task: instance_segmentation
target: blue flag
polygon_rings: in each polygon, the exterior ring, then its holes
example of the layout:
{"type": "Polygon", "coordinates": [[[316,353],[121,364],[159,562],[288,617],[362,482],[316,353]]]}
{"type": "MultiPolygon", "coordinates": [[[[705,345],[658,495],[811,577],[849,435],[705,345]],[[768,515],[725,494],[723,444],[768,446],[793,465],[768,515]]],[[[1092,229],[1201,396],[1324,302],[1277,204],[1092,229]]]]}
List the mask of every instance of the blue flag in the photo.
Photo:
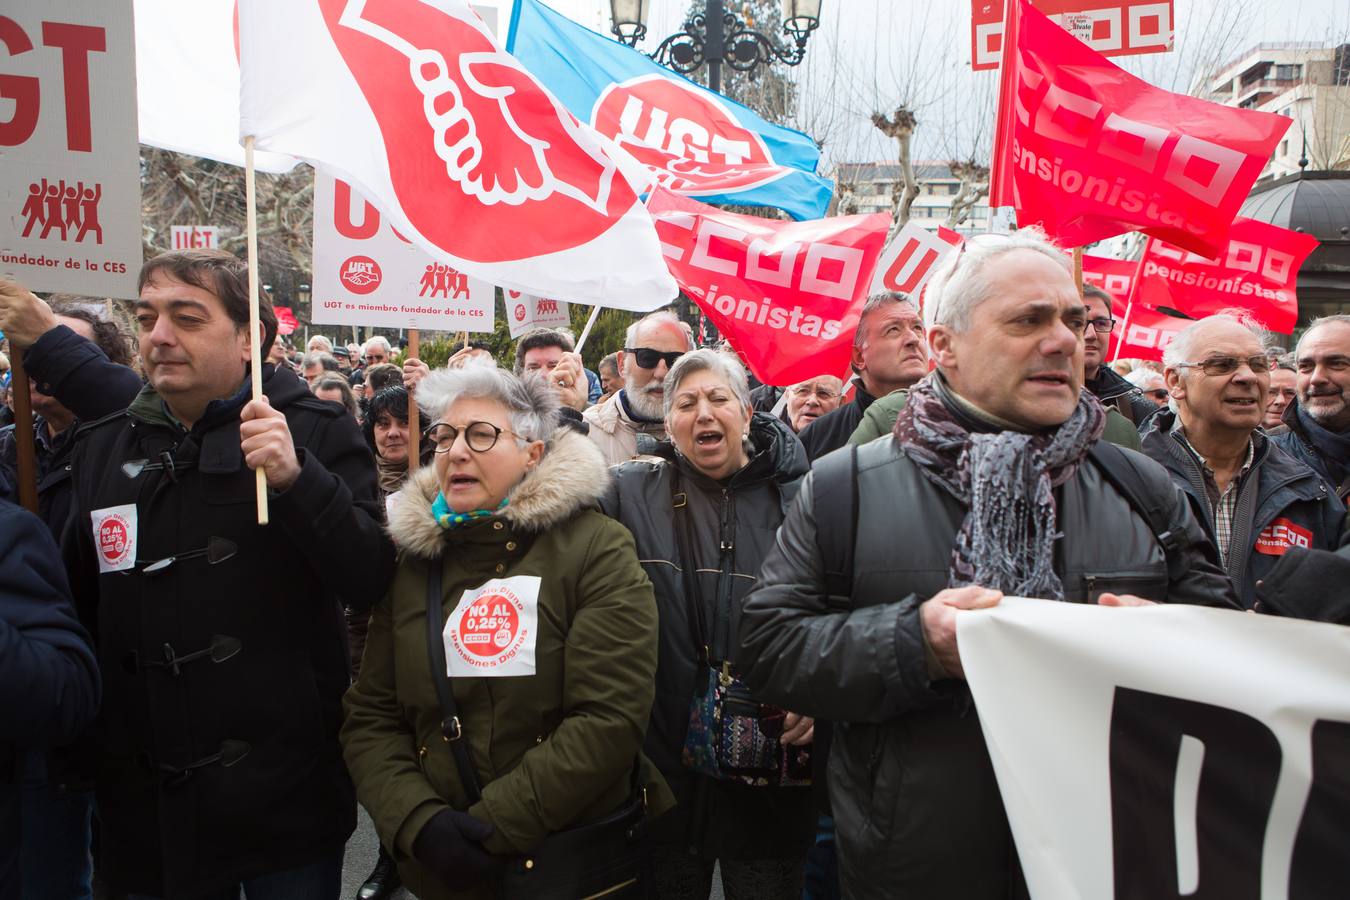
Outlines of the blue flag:
{"type": "Polygon", "coordinates": [[[536,0],[517,0],[506,48],[575,115],[651,169],[660,184],[670,191],[711,203],[777,207],[798,220],[824,217],[833,192],[833,183],[815,174],[820,152],[812,139],[803,133],[772,124],[748,108],[711,91],[654,62],[644,54],[571,21],[536,0]]]}

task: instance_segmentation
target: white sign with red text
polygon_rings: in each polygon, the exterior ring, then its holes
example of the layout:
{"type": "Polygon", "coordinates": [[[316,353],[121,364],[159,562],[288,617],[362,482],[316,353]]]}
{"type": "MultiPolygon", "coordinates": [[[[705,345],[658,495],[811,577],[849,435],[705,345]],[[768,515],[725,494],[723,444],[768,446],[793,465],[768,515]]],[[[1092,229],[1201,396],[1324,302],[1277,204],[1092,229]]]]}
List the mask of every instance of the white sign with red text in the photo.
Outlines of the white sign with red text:
{"type": "Polygon", "coordinates": [[[171,235],[172,247],[174,251],[198,249],[219,249],[220,230],[218,226],[176,226],[171,226],[171,235]]]}
{"type": "Polygon", "coordinates": [[[45,0],[41,3],[6,3],[0,29],[0,143],[0,273],[10,274],[31,290],[133,298],[141,262],[140,181],[131,0],[106,0],[96,3],[73,0],[45,0]]]}
{"type": "Polygon", "coordinates": [[[138,514],[136,504],[125,504],[91,511],[92,531],[99,572],[106,573],[131,569],[135,564],[138,514]]]}
{"type": "Polygon", "coordinates": [[[917,301],[922,289],[942,260],[963,242],[959,234],[945,227],[940,227],[937,232],[931,232],[912,222],[908,222],[885,247],[875,269],[870,288],[871,293],[893,291],[907,294],[917,301]]]}
{"type": "Polygon", "coordinates": [[[466,591],[447,621],[443,633],[448,676],[453,677],[502,677],[534,675],[536,670],[535,656],[538,633],[538,606],[541,578],[537,576],[515,576],[489,580],[480,587],[466,591]]]}
{"type": "Polygon", "coordinates": [[[316,170],[314,196],[313,273],[313,323],[449,331],[492,332],[495,288],[481,279],[471,278],[403,239],[375,208],[346,183],[321,170],[316,170]]]}
{"type": "Polygon", "coordinates": [[[510,336],[514,340],[533,328],[552,328],[567,327],[570,323],[569,306],[567,302],[532,295],[512,290],[504,290],[503,295],[510,336]]]}

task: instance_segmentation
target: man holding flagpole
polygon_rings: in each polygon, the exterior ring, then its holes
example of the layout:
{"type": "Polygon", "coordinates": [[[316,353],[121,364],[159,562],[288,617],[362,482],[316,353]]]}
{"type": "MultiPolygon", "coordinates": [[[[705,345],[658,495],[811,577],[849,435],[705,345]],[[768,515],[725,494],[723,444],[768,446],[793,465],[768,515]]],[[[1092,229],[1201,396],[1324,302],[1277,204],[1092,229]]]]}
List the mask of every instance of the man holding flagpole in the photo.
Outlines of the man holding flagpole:
{"type": "Polygon", "coordinates": [[[393,548],[381,532],[381,511],[373,462],[355,424],[341,407],[316,399],[294,373],[264,365],[262,398],[251,400],[248,366],[254,347],[270,347],[277,326],[269,304],[260,306],[261,335],[250,335],[246,264],[223,251],[187,251],[156,256],[141,271],[135,314],[148,383],[128,409],[87,426],[73,456],[74,520],[63,542],[77,606],[94,636],[106,694],[95,731],[97,804],[103,825],[100,873],[110,886],[134,897],[235,896],[241,884],[249,898],[337,897],[344,846],[355,825],[355,796],[337,742],[341,697],[350,680],[338,594],[352,603],[380,595],[392,574],[393,548]],[[265,474],[272,524],[257,523],[253,469],[265,474]]]}

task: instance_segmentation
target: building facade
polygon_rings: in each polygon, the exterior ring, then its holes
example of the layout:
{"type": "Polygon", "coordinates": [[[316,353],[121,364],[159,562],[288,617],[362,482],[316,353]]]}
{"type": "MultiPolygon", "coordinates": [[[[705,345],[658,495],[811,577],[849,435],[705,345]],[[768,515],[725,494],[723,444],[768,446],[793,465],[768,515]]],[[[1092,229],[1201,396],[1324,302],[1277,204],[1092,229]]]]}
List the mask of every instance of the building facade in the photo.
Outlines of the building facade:
{"type": "MultiPolygon", "coordinates": [[[[903,179],[899,162],[856,162],[839,164],[833,174],[840,186],[838,213],[843,214],[864,214],[891,211],[893,189],[903,179]]],[[[954,175],[946,162],[918,161],[912,165],[920,191],[911,207],[911,221],[930,230],[947,223],[953,201],[959,196],[961,180],[954,175]]],[[[988,231],[990,211],[986,194],[970,209],[966,220],[955,229],[963,233],[988,231]]]]}

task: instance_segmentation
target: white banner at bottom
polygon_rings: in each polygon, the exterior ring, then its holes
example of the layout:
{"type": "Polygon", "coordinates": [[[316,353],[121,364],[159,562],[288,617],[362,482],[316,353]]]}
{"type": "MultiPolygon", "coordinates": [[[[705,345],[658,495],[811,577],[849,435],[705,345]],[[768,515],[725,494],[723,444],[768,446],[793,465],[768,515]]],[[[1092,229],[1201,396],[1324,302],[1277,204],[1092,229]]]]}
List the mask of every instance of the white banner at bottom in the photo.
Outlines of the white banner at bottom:
{"type": "Polygon", "coordinates": [[[1344,896],[1350,884],[1350,628],[1184,605],[1119,609],[1007,597],[997,608],[958,616],[960,650],[1032,897],[1038,900],[1216,898],[1275,900],[1344,896]]]}

